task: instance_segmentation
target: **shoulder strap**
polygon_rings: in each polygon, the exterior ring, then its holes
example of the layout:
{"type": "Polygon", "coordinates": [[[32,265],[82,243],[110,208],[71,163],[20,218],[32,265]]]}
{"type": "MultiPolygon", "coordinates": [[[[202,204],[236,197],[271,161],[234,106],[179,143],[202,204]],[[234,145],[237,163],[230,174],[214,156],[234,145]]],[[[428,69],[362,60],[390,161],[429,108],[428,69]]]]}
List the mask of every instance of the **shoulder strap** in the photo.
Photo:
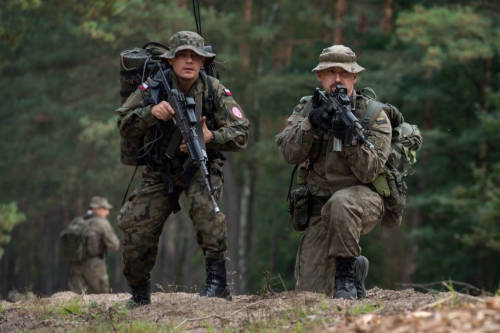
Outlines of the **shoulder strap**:
{"type": "Polygon", "coordinates": [[[380,112],[382,112],[384,104],[373,99],[368,99],[366,112],[362,116],[361,125],[366,129],[370,127],[373,123],[375,119],[379,116],[380,112]]]}
{"type": "Polygon", "coordinates": [[[215,95],[214,90],[213,83],[210,76],[207,75],[204,71],[200,71],[201,79],[205,82],[207,87],[208,93],[207,100],[208,98],[208,104],[209,104],[207,108],[206,109],[204,105],[204,108],[207,115],[211,115],[214,112],[215,108],[215,95]]]}

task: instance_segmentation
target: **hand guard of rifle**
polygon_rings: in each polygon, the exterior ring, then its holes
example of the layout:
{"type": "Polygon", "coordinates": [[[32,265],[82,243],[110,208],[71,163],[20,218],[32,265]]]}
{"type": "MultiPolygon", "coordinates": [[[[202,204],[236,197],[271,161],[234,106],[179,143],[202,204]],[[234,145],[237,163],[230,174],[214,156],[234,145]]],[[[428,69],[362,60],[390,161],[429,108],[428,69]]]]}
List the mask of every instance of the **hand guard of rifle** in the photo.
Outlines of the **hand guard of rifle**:
{"type": "MultiPolygon", "coordinates": [[[[176,89],[171,89],[161,64],[158,64],[158,71],[155,78],[160,80],[161,86],[161,90],[167,98],[166,101],[171,105],[175,112],[172,119],[180,131],[187,148],[191,161],[200,169],[203,179],[213,205],[215,213],[219,213],[220,209],[215,199],[209,176],[209,172],[207,167],[208,163],[208,159],[206,151],[200,143],[200,139],[197,133],[196,127],[198,123],[195,114],[195,107],[196,103],[192,97],[185,98],[183,94],[176,89]]],[[[157,96],[160,94],[153,94],[154,103],[157,104],[162,100],[157,96]]]]}

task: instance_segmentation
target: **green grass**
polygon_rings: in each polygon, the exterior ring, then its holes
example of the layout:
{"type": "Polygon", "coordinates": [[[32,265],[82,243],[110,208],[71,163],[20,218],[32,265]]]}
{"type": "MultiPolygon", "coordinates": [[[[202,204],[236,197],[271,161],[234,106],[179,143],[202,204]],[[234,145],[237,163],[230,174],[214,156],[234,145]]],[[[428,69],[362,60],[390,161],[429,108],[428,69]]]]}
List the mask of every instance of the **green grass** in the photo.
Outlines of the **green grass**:
{"type": "Polygon", "coordinates": [[[377,310],[380,308],[380,304],[376,303],[366,303],[362,302],[361,304],[354,306],[349,309],[349,313],[352,315],[357,315],[368,314],[377,310]]]}
{"type": "Polygon", "coordinates": [[[68,314],[71,315],[82,315],[88,312],[88,308],[83,304],[82,303],[80,299],[75,298],[68,301],[62,303],[57,306],[56,307],[58,313],[66,315],[68,314]]]}

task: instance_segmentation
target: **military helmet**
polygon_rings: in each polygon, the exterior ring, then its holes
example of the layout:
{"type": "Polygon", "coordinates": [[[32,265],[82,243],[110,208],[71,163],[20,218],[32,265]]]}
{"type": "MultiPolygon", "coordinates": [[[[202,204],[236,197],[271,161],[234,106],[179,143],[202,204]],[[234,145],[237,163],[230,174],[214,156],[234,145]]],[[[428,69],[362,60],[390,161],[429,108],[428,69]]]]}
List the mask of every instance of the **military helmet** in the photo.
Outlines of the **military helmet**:
{"type": "Polygon", "coordinates": [[[357,63],[356,55],[350,48],[343,45],[333,45],[325,49],[324,48],[319,57],[319,64],[311,71],[315,72],[323,70],[334,67],[339,67],[350,73],[359,73],[365,69],[357,63]]]}
{"type": "Polygon", "coordinates": [[[112,209],[112,205],[110,204],[106,198],[98,196],[93,196],[90,200],[89,207],[92,208],[101,208],[112,209]]]}
{"type": "Polygon", "coordinates": [[[205,42],[204,38],[195,32],[189,31],[180,31],[173,34],[169,40],[168,45],[169,50],[161,55],[160,58],[169,59],[173,59],[178,51],[189,49],[191,50],[199,55],[204,57],[208,60],[215,58],[216,54],[205,50],[205,42]]]}

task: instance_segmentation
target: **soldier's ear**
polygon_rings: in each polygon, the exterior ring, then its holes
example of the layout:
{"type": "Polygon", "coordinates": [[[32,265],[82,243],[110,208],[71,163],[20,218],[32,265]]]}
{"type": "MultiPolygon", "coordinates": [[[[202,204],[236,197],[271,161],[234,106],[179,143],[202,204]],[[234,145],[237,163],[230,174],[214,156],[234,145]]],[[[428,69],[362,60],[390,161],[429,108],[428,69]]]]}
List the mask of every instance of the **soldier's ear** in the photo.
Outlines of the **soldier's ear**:
{"type": "Polygon", "coordinates": [[[354,73],[353,80],[353,84],[355,84],[357,82],[358,74],[356,73],[354,73]]]}

